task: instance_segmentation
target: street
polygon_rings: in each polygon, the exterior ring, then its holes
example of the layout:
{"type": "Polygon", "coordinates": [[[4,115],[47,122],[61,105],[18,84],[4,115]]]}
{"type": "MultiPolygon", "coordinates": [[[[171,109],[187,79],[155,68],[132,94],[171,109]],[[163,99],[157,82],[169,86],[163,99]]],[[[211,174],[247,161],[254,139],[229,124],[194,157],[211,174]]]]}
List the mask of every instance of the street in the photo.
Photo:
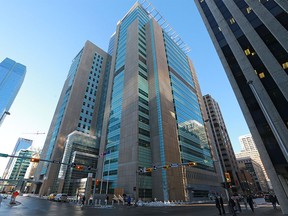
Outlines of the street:
{"type": "MultiPolygon", "coordinates": [[[[214,204],[195,204],[187,206],[182,206],[154,207],[135,207],[121,206],[115,205],[115,207],[109,208],[100,208],[84,207],[82,211],[80,206],[70,203],[64,203],[54,202],[39,198],[22,196],[18,196],[16,201],[20,204],[16,206],[10,206],[9,203],[10,199],[4,199],[0,208],[0,215],[11,216],[35,216],[33,215],[42,216],[59,216],[57,215],[66,216],[93,216],[97,215],[118,216],[143,216],[147,215],[152,216],[166,215],[173,216],[217,216],[218,212],[214,204]]],[[[278,216],[282,215],[279,205],[275,211],[270,205],[261,206],[257,205],[259,206],[255,209],[255,213],[252,213],[250,209],[246,210],[242,210],[242,213],[237,214],[237,216],[249,216],[247,215],[262,216],[278,216]]]]}

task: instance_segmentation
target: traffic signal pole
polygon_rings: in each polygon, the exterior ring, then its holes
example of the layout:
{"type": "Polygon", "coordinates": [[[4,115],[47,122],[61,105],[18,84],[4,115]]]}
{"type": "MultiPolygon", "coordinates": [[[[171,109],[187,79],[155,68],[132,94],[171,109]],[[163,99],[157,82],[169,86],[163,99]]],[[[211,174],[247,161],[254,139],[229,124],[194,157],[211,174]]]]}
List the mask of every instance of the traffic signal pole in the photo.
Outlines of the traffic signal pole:
{"type": "Polygon", "coordinates": [[[32,162],[37,162],[37,163],[41,161],[52,163],[61,164],[70,166],[72,164],[68,163],[62,163],[61,161],[51,160],[47,160],[39,158],[37,158],[22,156],[10,155],[8,154],[0,153],[0,157],[11,157],[16,158],[29,159],[31,163],[32,162]]]}

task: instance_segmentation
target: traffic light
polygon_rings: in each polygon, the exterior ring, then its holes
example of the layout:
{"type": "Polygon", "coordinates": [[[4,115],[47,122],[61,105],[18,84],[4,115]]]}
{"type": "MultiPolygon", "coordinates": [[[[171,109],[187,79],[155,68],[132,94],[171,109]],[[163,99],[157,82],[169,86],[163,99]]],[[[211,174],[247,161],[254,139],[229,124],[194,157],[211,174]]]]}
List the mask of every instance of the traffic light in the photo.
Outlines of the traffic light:
{"type": "Polygon", "coordinates": [[[100,182],[100,180],[96,179],[96,186],[98,186],[100,182]]]}
{"type": "Polygon", "coordinates": [[[196,162],[188,162],[188,166],[196,166],[197,165],[196,162]]]}
{"type": "Polygon", "coordinates": [[[78,165],[77,164],[75,168],[78,170],[83,170],[84,168],[84,166],[78,165]]]}
{"type": "Polygon", "coordinates": [[[225,176],[226,182],[230,183],[231,182],[231,178],[229,173],[227,172],[225,172],[225,176]]]}
{"type": "Polygon", "coordinates": [[[32,158],[31,157],[30,162],[34,162],[39,163],[40,159],[41,158],[32,158]]]}
{"type": "Polygon", "coordinates": [[[171,166],[168,165],[164,165],[163,168],[165,169],[167,169],[171,166]]]}

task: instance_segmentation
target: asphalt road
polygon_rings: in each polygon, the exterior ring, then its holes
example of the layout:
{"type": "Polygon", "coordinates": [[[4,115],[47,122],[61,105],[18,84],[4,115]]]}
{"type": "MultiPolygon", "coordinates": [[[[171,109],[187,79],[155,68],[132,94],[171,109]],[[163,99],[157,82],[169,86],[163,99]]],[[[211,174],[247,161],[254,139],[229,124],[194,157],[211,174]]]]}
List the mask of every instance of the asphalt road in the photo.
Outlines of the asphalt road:
{"type": "MultiPolygon", "coordinates": [[[[164,215],[167,216],[214,216],[218,215],[218,211],[214,205],[194,205],[186,206],[164,207],[139,207],[117,206],[117,205],[113,208],[98,208],[84,207],[82,210],[80,206],[74,204],[68,203],[59,203],[33,197],[26,197],[18,196],[16,200],[17,200],[19,205],[13,206],[9,205],[9,199],[4,199],[0,208],[0,216],[65,216],[95,216],[99,215],[104,216],[160,216],[164,215]]],[[[256,216],[260,215],[262,216],[266,215],[273,216],[278,216],[282,215],[279,206],[277,210],[272,209],[271,206],[263,206],[255,209],[255,213],[252,213],[251,210],[244,210],[236,216],[245,216],[250,215],[256,216]]]]}

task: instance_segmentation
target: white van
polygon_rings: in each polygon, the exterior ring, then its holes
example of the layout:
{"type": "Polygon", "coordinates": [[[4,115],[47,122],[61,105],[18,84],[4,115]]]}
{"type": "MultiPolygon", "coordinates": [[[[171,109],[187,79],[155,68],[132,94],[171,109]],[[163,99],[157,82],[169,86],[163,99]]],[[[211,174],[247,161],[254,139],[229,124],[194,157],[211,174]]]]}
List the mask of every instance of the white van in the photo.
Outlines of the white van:
{"type": "Polygon", "coordinates": [[[55,201],[62,202],[67,202],[67,194],[57,194],[54,198],[55,201]]]}

